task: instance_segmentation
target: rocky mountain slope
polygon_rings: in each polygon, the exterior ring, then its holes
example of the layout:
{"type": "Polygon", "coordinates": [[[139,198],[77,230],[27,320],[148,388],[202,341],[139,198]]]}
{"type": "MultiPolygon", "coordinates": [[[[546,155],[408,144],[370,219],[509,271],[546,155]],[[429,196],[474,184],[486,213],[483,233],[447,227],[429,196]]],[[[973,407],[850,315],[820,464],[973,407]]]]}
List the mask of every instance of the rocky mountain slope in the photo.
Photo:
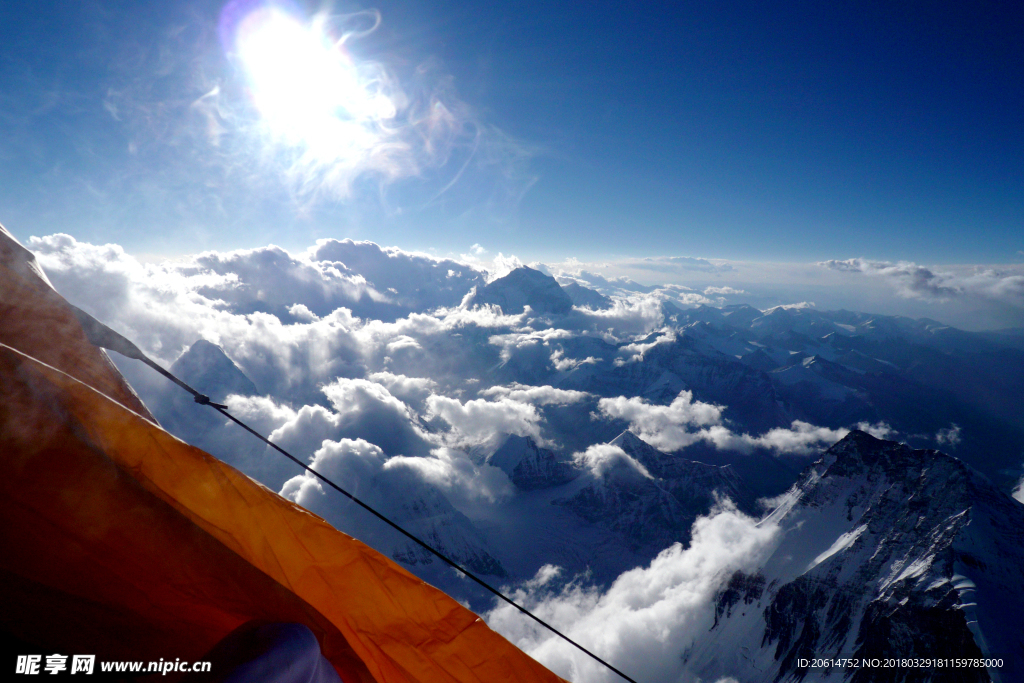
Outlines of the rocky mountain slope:
{"type": "Polygon", "coordinates": [[[758,572],[734,575],[717,598],[715,626],[684,653],[691,671],[709,680],[729,674],[744,682],[842,680],[865,681],[912,680],[1017,681],[1024,670],[1024,516],[1024,506],[1002,493],[985,477],[954,457],[932,450],[919,450],[854,431],[815,462],[763,523],[780,526],[780,544],[758,572]],[[808,668],[805,661],[814,658],[993,658],[1002,659],[1003,667],[953,669],[902,667],[899,679],[892,670],[865,668],[835,670],[808,668]]]}

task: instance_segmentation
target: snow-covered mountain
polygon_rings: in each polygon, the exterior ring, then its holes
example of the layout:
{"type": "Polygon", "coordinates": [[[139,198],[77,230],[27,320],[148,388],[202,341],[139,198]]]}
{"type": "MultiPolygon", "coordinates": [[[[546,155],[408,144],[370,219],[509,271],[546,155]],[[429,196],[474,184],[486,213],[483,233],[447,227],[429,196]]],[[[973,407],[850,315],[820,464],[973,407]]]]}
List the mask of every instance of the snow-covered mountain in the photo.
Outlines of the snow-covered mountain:
{"type": "Polygon", "coordinates": [[[695,400],[727,406],[725,415],[739,427],[755,432],[788,425],[793,419],[835,428],[882,422],[915,447],[945,446],[1008,489],[1021,477],[1020,453],[1024,450],[1024,412],[1019,410],[1019,387],[1024,385],[1024,351],[1007,346],[995,346],[983,335],[960,331],[929,321],[851,312],[777,308],[766,312],[742,305],[719,309],[703,306],[680,313],[672,326],[627,343],[613,344],[579,336],[557,342],[567,357],[595,359],[562,372],[552,366],[530,380],[607,396],[642,396],[656,403],[670,403],[682,389],[692,391],[695,400]],[[956,435],[952,443],[941,436],[952,432],[956,435]]]}
{"type": "Polygon", "coordinates": [[[628,430],[608,443],[620,448],[645,468],[673,496],[688,515],[705,514],[718,500],[729,499],[741,510],[751,513],[757,510],[753,494],[731,465],[715,466],[689,459],[678,454],[665,453],[654,448],[628,430]]]}
{"type": "Polygon", "coordinates": [[[254,383],[245,374],[224,352],[219,346],[202,339],[197,341],[177,359],[170,369],[172,373],[199,391],[208,394],[214,401],[221,402],[230,394],[255,395],[259,393],[254,383]]]}
{"type": "MultiPolygon", "coordinates": [[[[412,482],[404,496],[395,496],[392,487],[373,481],[361,494],[372,505],[408,531],[458,563],[479,575],[505,579],[510,577],[483,534],[438,491],[416,485],[412,482]]],[[[348,515],[359,516],[360,521],[348,524],[340,523],[343,530],[368,540],[379,550],[422,574],[426,574],[434,584],[445,583],[451,573],[446,564],[421,546],[380,523],[369,519],[352,505],[348,515]]],[[[338,518],[329,499],[306,496],[300,501],[311,509],[338,518]]]]}
{"type": "Polygon", "coordinates": [[[475,304],[490,304],[500,306],[505,314],[515,314],[522,313],[525,306],[529,306],[533,312],[561,314],[567,313],[573,307],[573,301],[553,277],[528,267],[521,267],[479,289],[471,301],[475,304]]]}
{"type": "Polygon", "coordinates": [[[749,511],[753,508],[754,498],[730,466],[709,465],[659,451],[626,430],[608,443],[607,463],[596,472],[588,472],[588,483],[565,498],[557,499],[553,503],[567,508],[586,521],[616,532],[635,550],[644,549],[649,553],[678,542],[688,543],[692,525],[698,516],[707,514],[719,500],[730,499],[749,511]],[[615,449],[622,453],[622,457],[615,457],[615,449]]]}
{"type": "Polygon", "coordinates": [[[955,458],[935,450],[917,450],[854,430],[814,463],[762,524],[780,526],[779,545],[758,571],[735,574],[717,597],[715,626],[683,654],[691,671],[709,680],[729,674],[744,682],[842,680],[869,681],[898,680],[885,668],[836,671],[808,668],[801,660],[824,658],[888,659],[895,658],[1001,658],[1003,667],[971,668],[953,673],[935,668],[896,667],[911,680],[1021,680],[1024,664],[1024,506],[998,490],[990,480],[955,458]]]}
{"type": "Polygon", "coordinates": [[[487,459],[487,463],[502,470],[520,490],[529,490],[553,487],[569,482],[579,476],[580,472],[571,460],[560,459],[553,451],[538,447],[534,439],[528,436],[509,435],[504,444],[487,459]]]}
{"type": "MultiPolygon", "coordinates": [[[[170,370],[174,375],[198,391],[207,395],[216,402],[223,403],[229,394],[255,395],[259,392],[252,380],[227,356],[222,348],[210,342],[200,339],[194,343],[171,365],[170,370]]],[[[150,395],[150,403],[155,416],[167,430],[202,448],[230,461],[238,457],[238,453],[222,452],[210,440],[211,434],[225,421],[211,410],[196,410],[192,397],[169,383],[160,385],[158,392],[150,395]]],[[[250,453],[255,449],[255,444],[248,444],[243,452],[250,453]]]]}
{"type": "Polygon", "coordinates": [[[607,309],[613,305],[613,300],[592,289],[583,286],[576,282],[569,282],[571,283],[561,285],[564,292],[568,295],[574,306],[585,307],[595,310],[607,309]]]}

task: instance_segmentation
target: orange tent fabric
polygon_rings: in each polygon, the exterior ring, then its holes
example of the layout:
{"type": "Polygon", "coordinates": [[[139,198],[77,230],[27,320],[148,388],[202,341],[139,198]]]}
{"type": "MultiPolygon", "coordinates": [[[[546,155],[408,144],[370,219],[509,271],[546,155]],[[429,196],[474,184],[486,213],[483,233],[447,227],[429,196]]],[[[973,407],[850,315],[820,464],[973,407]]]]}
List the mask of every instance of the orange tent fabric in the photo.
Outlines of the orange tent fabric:
{"type": "Polygon", "coordinates": [[[89,343],[81,326],[64,299],[52,287],[33,255],[0,225],[0,343],[9,345],[84,382],[129,409],[153,421],[152,416],[103,351],[89,343]]]}
{"type": "Polygon", "coordinates": [[[317,635],[323,653],[346,682],[557,682],[562,680],[491,630],[476,615],[383,556],[215,458],[176,439],[156,425],[106,357],[86,343],[76,320],[58,314],[62,301],[3,233],[0,237],[0,312],[0,579],[0,622],[5,630],[26,641],[109,660],[198,659],[233,629],[253,619],[304,623],[317,635]],[[7,295],[13,290],[37,294],[14,307],[7,295]],[[44,332],[56,319],[61,333],[44,332]]]}

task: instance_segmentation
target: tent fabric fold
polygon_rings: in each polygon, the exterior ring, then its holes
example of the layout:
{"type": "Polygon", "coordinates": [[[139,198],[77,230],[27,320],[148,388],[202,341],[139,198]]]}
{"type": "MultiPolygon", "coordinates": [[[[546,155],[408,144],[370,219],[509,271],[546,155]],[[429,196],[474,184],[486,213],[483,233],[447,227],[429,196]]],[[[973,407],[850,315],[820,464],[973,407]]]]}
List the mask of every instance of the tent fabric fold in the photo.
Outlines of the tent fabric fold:
{"type": "Polygon", "coordinates": [[[0,626],[19,639],[105,659],[148,660],[179,658],[197,660],[238,627],[253,620],[302,623],[316,636],[322,652],[346,683],[451,682],[560,682],[559,678],[492,630],[477,615],[380,554],[212,456],[173,437],[158,426],[104,354],[89,345],[63,300],[34,269],[30,254],[0,228],[0,463],[0,626]],[[22,295],[16,304],[7,296],[16,291],[22,295]]]}
{"type": "Polygon", "coordinates": [[[105,352],[89,343],[81,326],[69,305],[52,287],[32,253],[19,243],[0,224],[0,342],[18,349],[45,363],[62,370],[96,389],[127,408],[155,422],[149,411],[114,366],[105,352]]]}

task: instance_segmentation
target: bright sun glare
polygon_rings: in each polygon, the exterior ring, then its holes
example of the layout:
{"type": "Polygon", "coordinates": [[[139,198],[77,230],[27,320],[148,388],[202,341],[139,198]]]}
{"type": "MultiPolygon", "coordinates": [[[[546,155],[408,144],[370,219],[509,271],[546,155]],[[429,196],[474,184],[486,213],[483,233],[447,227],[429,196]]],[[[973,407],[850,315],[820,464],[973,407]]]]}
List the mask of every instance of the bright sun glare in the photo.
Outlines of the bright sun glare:
{"type": "Polygon", "coordinates": [[[381,83],[373,78],[366,83],[342,44],[328,36],[321,20],[307,25],[281,9],[264,7],[253,12],[238,27],[236,50],[248,75],[253,100],[271,131],[289,145],[302,145],[306,151],[322,159],[342,160],[374,146],[378,136],[376,126],[395,117],[397,109],[390,97],[381,90],[381,83]]]}

